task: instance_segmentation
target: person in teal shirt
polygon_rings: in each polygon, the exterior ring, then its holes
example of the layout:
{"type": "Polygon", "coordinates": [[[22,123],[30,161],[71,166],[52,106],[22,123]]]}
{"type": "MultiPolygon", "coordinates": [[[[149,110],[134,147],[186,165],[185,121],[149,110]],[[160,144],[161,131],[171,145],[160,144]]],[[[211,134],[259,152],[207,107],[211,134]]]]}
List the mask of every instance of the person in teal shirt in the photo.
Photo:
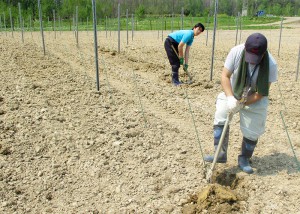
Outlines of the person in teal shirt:
{"type": "Polygon", "coordinates": [[[183,64],[183,68],[186,72],[188,68],[189,51],[192,44],[194,40],[194,37],[200,35],[205,29],[204,25],[200,23],[198,23],[190,30],[180,30],[169,34],[165,41],[164,45],[170,64],[172,68],[172,81],[173,85],[177,86],[181,84],[179,80],[179,76],[178,72],[181,64],[182,66],[183,64]],[[183,50],[184,45],[186,45],[185,52],[183,50]]]}

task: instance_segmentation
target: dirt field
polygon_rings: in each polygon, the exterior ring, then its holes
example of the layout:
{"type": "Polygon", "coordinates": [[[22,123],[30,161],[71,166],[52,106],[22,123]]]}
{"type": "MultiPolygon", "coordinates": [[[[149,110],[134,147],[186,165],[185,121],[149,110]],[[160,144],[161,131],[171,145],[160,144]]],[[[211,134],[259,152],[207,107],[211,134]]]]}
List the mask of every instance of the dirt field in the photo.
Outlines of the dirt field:
{"type": "MultiPolygon", "coordinates": [[[[6,33],[0,31],[0,213],[189,213],[299,213],[300,195],[300,166],[294,155],[300,160],[300,106],[299,102],[300,80],[295,82],[300,38],[300,22],[293,22],[293,26],[283,29],[279,57],[278,53],[280,29],[260,31],[268,38],[270,51],[277,61],[279,69],[279,81],[271,86],[269,111],[266,132],[260,139],[252,160],[255,173],[250,175],[241,172],[237,165],[237,159],[240,149],[242,136],[239,130],[239,118],[235,116],[231,125],[228,163],[216,165],[215,181],[221,185],[209,185],[204,177],[210,165],[204,165],[201,155],[212,152],[213,142],[212,130],[216,96],[221,90],[220,75],[227,53],[235,45],[236,31],[217,31],[213,74],[210,82],[211,69],[212,31],[208,31],[208,41],[206,46],[206,32],[196,38],[191,49],[189,68],[194,84],[175,87],[170,83],[170,69],[162,42],[169,32],[135,32],[133,42],[130,33],[127,46],[126,33],[122,31],[121,50],[118,54],[117,32],[98,32],[100,92],[97,91],[92,32],[79,32],[78,47],[73,32],[56,32],[45,32],[46,57],[43,53],[40,33],[25,32],[23,44],[20,32],[6,33]]],[[[242,31],[241,44],[249,34],[257,31],[242,31]]],[[[181,69],[181,80],[188,80],[181,69]]]]}

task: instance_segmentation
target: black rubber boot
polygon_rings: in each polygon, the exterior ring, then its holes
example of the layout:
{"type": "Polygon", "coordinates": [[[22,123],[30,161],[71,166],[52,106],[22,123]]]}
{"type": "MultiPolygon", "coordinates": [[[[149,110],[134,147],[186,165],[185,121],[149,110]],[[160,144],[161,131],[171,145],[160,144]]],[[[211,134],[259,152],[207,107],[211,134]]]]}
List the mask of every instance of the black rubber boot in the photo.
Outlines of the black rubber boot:
{"type": "Polygon", "coordinates": [[[173,85],[177,86],[181,84],[183,83],[179,81],[179,76],[178,72],[179,68],[177,65],[172,65],[172,81],[173,85]]]}
{"type": "MultiPolygon", "coordinates": [[[[227,161],[227,151],[229,139],[229,126],[226,131],[226,132],[222,146],[219,154],[217,159],[217,163],[226,163],[227,161]]],[[[220,126],[221,125],[214,125],[214,146],[216,152],[224,127],[224,125],[220,126]]],[[[209,162],[213,162],[214,158],[214,155],[207,155],[204,157],[204,161],[209,162]]]]}
{"type": "Polygon", "coordinates": [[[245,172],[249,174],[252,174],[253,172],[253,170],[251,166],[250,165],[249,161],[252,156],[257,143],[257,140],[255,141],[250,140],[244,137],[243,138],[241,154],[238,157],[238,164],[241,169],[245,172]]]}
{"type": "Polygon", "coordinates": [[[179,85],[183,83],[179,81],[178,73],[173,72],[172,75],[172,82],[174,86],[178,86],[179,85]]]}

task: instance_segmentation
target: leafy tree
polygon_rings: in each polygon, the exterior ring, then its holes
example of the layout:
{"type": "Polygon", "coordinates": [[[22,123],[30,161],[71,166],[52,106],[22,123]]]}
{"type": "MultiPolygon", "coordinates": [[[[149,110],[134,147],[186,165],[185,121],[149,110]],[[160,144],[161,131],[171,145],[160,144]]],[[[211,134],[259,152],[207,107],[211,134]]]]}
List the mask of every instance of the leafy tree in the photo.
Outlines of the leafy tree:
{"type": "Polygon", "coordinates": [[[272,10],[272,14],[280,16],[281,14],[282,16],[282,8],[280,4],[278,3],[277,3],[273,5],[272,10]]]}
{"type": "Polygon", "coordinates": [[[135,15],[138,20],[143,19],[144,18],[146,13],[146,9],[145,9],[144,5],[139,5],[139,6],[135,11],[135,15]]]}
{"type": "Polygon", "coordinates": [[[284,9],[284,14],[286,14],[288,16],[292,16],[293,15],[293,11],[292,8],[291,3],[287,3],[284,9]]]}
{"type": "MultiPolygon", "coordinates": [[[[120,4],[122,17],[124,17],[128,8],[129,14],[135,13],[136,17],[140,19],[150,14],[160,16],[174,13],[175,14],[180,14],[183,7],[185,15],[198,16],[207,16],[208,13],[213,14],[215,0],[96,0],[97,12],[97,17],[117,17],[117,12],[118,4],[120,4]]],[[[75,13],[76,6],[78,6],[79,19],[86,19],[86,17],[92,18],[92,4],[91,0],[41,0],[43,13],[43,17],[53,19],[53,10],[55,10],[57,15],[65,19],[71,19],[75,13]]],[[[248,4],[248,16],[253,16],[259,10],[264,10],[266,13],[281,16],[287,16],[300,15],[300,0],[247,0],[248,4]]],[[[5,12],[7,24],[9,21],[9,15],[8,8],[11,8],[13,19],[17,20],[18,16],[18,3],[21,2],[22,14],[25,18],[30,15],[33,19],[38,19],[38,8],[37,4],[38,0],[0,0],[0,14],[5,12]]],[[[219,0],[218,13],[232,16],[236,16],[242,9],[244,0],[219,0]]]]}

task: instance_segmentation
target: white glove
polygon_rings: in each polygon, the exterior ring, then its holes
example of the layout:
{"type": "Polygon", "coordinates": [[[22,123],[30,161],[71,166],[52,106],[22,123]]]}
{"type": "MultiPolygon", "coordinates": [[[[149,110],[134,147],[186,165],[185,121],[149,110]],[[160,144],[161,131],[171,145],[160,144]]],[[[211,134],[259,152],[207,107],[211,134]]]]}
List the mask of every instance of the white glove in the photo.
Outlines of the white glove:
{"type": "Polygon", "coordinates": [[[238,100],[233,96],[228,96],[227,99],[227,104],[229,111],[230,112],[237,113],[242,107],[242,106],[238,100]]]}

